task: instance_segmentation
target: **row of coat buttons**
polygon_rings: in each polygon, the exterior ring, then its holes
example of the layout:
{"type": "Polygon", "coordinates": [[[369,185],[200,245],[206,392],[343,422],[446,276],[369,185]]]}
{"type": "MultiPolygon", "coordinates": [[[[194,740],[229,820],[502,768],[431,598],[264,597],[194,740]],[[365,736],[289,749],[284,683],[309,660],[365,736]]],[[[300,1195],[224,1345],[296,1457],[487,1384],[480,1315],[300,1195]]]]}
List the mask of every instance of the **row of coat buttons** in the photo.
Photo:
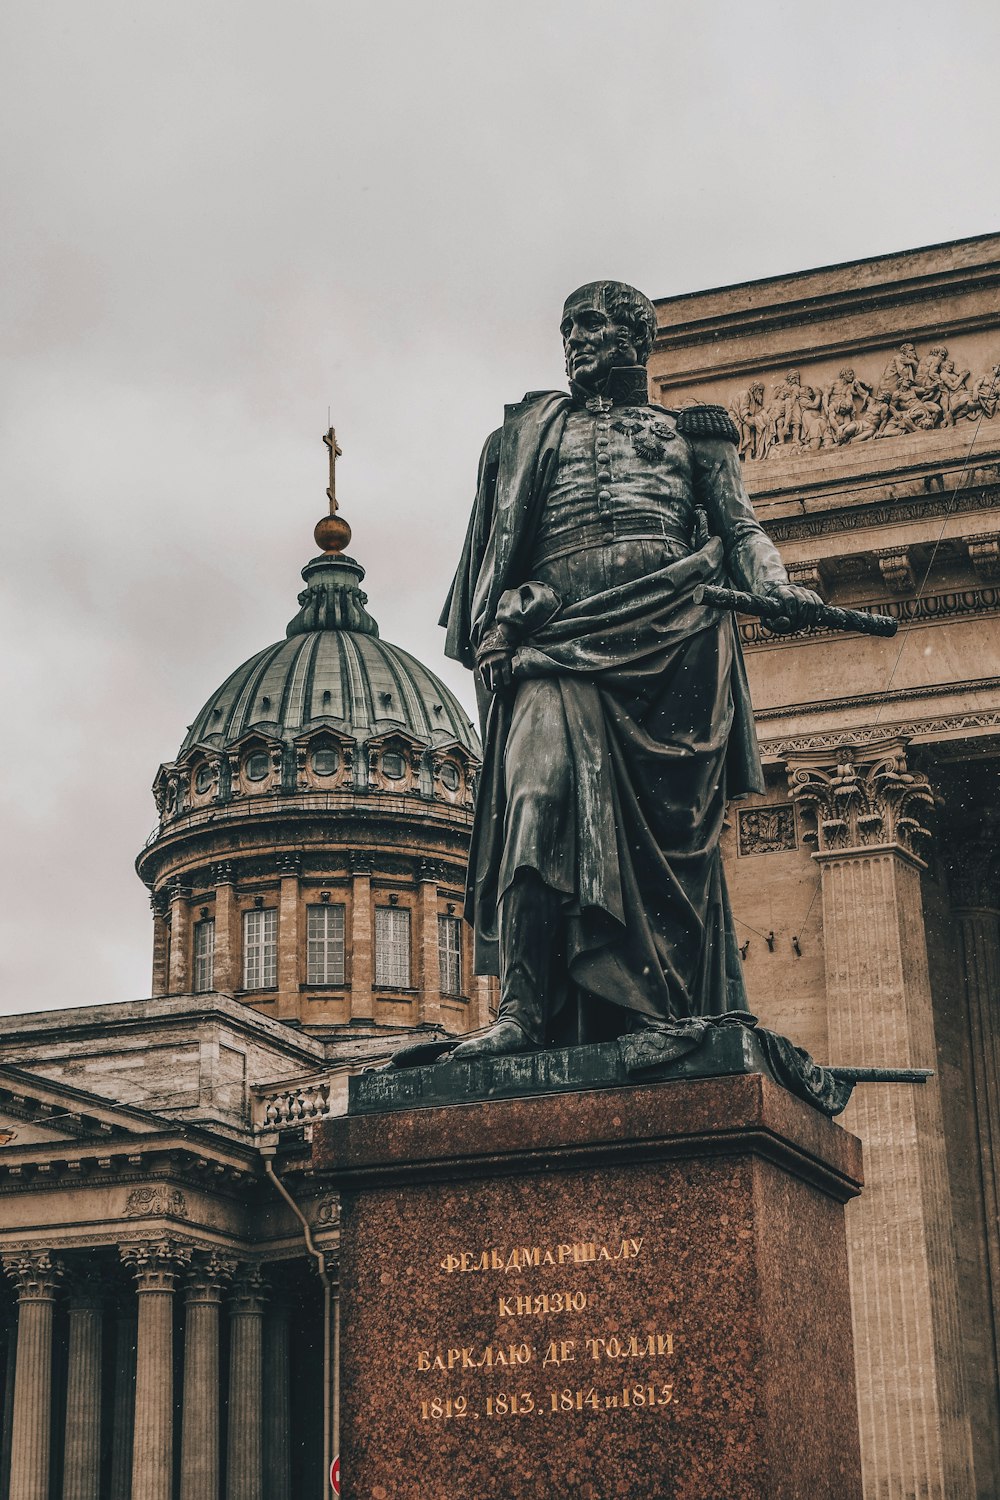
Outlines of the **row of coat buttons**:
{"type": "MultiPolygon", "coordinates": [[[[606,450],[609,444],[609,419],[602,413],[597,422],[596,443],[598,454],[598,483],[602,486],[611,482],[610,457],[606,450]]],[[[611,527],[611,518],[606,508],[611,499],[611,491],[606,488],[599,488],[597,496],[599,517],[607,528],[602,535],[602,539],[606,544],[614,541],[614,533],[611,527]]]]}

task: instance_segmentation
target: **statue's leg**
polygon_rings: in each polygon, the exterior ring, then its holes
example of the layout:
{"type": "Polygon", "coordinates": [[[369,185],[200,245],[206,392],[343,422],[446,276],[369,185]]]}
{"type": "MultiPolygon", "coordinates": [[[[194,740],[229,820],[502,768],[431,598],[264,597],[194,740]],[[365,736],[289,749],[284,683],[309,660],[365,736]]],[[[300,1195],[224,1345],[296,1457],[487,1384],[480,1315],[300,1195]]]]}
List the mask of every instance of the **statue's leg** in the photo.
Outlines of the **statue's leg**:
{"type": "Polygon", "coordinates": [[[545,884],[534,869],[521,869],[501,898],[499,914],[500,944],[500,1004],[497,1020],[486,1033],[460,1044],[450,1056],[459,1060],[482,1056],[496,1056],[538,1050],[546,1045],[549,1019],[562,1001],[566,985],[563,898],[545,884]]]}
{"type": "Polygon", "coordinates": [[[565,717],[559,685],[555,680],[536,679],[518,685],[505,752],[505,809],[503,854],[499,869],[500,1007],[497,1021],[487,1032],[460,1044],[451,1055],[457,1059],[531,1051],[549,1044],[550,1020],[563,1006],[567,988],[564,908],[572,898],[576,871],[576,840],[573,819],[573,778],[565,717]]]}
{"type": "Polygon", "coordinates": [[[537,1047],[545,1045],[548,1022],[560,1006],[566,981],[563,900],[559,893],[548,887],[534,870],[521,870],[500,901],[501,993],[498,1020],[514,1020],[537,1047]]]}

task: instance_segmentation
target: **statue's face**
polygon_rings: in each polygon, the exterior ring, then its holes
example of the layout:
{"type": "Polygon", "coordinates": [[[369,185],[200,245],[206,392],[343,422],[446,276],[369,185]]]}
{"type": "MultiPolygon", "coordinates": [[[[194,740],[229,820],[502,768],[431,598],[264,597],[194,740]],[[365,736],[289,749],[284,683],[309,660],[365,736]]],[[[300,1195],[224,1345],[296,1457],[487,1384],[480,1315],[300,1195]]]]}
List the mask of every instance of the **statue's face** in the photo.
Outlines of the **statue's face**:
{"type": "Polygon", "coordinates": [[[637,363],[637,349],[629,331],[611,319],[595,297],[589,295],[567,302],[560,326],[563,341],[567,373],[570,380],[587,389],[596,391],[601,389],[613,368],[637,363]]]}

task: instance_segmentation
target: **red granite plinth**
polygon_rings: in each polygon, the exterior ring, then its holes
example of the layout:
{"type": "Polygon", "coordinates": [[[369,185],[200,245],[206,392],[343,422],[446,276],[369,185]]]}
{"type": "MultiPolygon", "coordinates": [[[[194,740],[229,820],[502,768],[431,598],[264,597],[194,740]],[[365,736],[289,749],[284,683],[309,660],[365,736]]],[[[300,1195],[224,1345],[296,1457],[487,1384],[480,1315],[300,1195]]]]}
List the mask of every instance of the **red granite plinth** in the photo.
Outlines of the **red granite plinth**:
{"type": "Polygon", "coordinates": [[[758,1074],[349,1116],[317,1126],[313,1165],[342,1193],[341,1288],[342,1494],[349,1500],[540,1500],[861,1500],[861,1485],[843,1203],[861,1190],[860,1146],[855,1138],[758,1074]]]}

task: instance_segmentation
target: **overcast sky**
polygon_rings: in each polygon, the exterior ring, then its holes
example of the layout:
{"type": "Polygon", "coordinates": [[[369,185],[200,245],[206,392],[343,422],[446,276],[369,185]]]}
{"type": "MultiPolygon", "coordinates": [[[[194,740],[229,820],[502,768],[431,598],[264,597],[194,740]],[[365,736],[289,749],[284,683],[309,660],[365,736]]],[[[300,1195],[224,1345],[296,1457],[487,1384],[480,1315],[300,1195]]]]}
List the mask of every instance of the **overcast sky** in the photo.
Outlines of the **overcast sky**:
{"type": "Polygon", "coordinates": [[[563,380],[557,324],[563,295],[583,281],[611,275],[663,296],[996,230],[1000,152],[996,107],[1000,12],[995,0],[914,0],[863,9],[778,3],[402,0],[349,4],[328,0],[5,0],[0,25],[2,491],[5,517],[2,580],[0,1009],[18,1011],[147,995],[152,937],[147,899],[131,865],[155,818],[149,784],[204,700],[238,663],[284,634],[324,504],[327,406],[344,450],[337,487],[382,636],[415,652],[472,704],[464,672],[443,660],[436,618],[464,530],[479,449],[507,400],[563,380]]]}

